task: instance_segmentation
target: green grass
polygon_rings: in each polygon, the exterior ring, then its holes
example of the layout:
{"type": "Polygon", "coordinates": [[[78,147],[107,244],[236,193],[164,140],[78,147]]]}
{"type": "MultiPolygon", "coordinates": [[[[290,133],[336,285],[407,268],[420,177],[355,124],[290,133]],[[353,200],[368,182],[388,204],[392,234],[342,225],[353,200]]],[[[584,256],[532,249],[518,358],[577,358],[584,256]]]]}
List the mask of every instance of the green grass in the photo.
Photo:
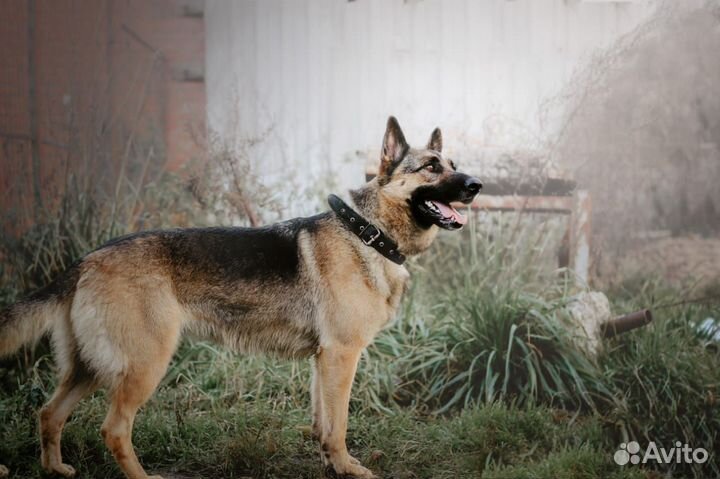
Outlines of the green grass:
{"type": "MultiPolygon", "coordinates": [[[[390,414],[355,412],[350,418],[349,445],[352,453],[385,477],[410,478],[511,477],[507,470],[543,471],[530,477],[556,477],[556,471],[564,471],[564,477],[638,477],[632,470],[623,470],[614,465],[611,458],[612,445],[605,435],[600,417],[574,417],[565,411],[541,407],[519,408],[498,403],[469,409],[449,417],[433,417],[399,409],[390,414]]],[[[138,417],[133,439],[142,461],[150,470],[193,477],[315,478],[321,476],[317,444],[302,431],[309,418],[309,412],[295,403],[308,400],[306,396],[285,401],[273,401],[266,397],[252,399],[242,394],[232,398],[214,391],[203,391],[191,382],[161,389],[138,417]]],[[[40,473],[37,457],[36,420],[33,405],[50,389],[51,380],[40,376],[9,394],[3,393],[0,419],[3,425],[0,455],[17,477],[37,477],[40,473]]],[[[81,477],[121,477],[98,432],[105,412],[105,396],[97,394],[78,408],[64,435],[64,459],[79,469],[81,477]]]]}
{"type": "MultiPolygon", "coordinates": [[[[558,229],[551,220],[504,215],[473,221],[464,232],[444,235],[421,260],[409,262],[414,278],[397,320],[381,333],[362,358],[351,402],[349,447],[366,465],[386,478],[521,478],[720,477],[720,355],[718,344],[696,334],[692,326],[709,317],[720,318],[720,304],[711,301],[681,304],[692,292],[669,290],[652,277],[630,282],[608,293],[617,314],[650,306],[656,314],[654,324],[606,342],[598,358],[588,358],[568,336],[564,306],[574,291],[566,272],[552,268],[558,229]],[[629,440],[671,446],[676,440],[707,449],[713,455],[705,465],[672,464],[618,467],[611,459],[619,443],[629,440]]],[[[318,477],[322,475],[317,445],[306,434],[309,419],[309,366],[306,361],[288,362],[242,357],[205,342],[184,342],[160,388],[136,420],[134,442],[147,469],[181,477],[287,478],[318,477]]],[[[92,248],[114,231],[136,230],[138,221],[115,223],[112,215],[95,213],[96,203],[79,197],[67,202],[64,213],[40,222],[17,241],[2,240],[4,282],[0,286],[0,304],[10,302],[23,290],[42,283],[70,260],[92,248]]],[[[23,353],[0,364],[0,463],[7,463],[15,477],[39,477],[36,411],[51,394],[55,380],[46,342],[33,354],[23,353]]],[[[102,392],[81,403],[68,426],[63,440],[65,460],[77,468],[82,477],[121,477],[98,432],[107,406],[102,392]]],[[[136,219],[148,217],[140,209],[121,209],[136,219]]],[[[135,203],[157,204],[139,194],[135,203]]]]}

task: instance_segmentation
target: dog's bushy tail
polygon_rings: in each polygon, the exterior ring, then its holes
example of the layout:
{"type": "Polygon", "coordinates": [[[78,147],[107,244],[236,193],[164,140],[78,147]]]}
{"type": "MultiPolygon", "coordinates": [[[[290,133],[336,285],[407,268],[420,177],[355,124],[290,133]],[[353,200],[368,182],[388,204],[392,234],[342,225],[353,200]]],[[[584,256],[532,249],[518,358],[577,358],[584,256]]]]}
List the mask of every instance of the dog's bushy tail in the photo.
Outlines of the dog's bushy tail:
{"type": "Polygon", "coordinates": [[[28,298],[0,311],[0,358],[14,353],[25,345],[37,342],[52,326],[54,322],[67,315],[78,278],[78,268],[74,265],[57,279],[44,288],[33,294],[28,298]]]}
{"type": "Polygon", "coordinates": [[[16,304],[0,312],[0,357],[12,354],[26,344],[37,342],[50,328],[54,318],[57,305],[55,301],[45,301],[41,302],[25,301],[16,304]]]}

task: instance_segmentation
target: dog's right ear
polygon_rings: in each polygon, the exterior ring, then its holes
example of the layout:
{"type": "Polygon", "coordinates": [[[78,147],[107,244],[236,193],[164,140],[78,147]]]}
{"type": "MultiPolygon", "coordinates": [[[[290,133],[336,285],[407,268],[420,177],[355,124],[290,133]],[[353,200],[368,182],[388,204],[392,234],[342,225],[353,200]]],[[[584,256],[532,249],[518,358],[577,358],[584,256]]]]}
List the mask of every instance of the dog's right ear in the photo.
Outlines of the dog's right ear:
{"type": "Polygon", "coordinates": [[[379,169],[379,176],[385,176],[391,174],[397,164],[405,155],[409,147],[406,141],[403,133],[396,118],[392,116],[389,116],[381,150],[381,161],[379,169]]]}
{"type": "Polygon", "coordinates": [[[432,150],[439,152],[442,152],[442,137],[441,130],[436,127],[431,134],[430,138],[426,147],[427,149],[432,150]]]}

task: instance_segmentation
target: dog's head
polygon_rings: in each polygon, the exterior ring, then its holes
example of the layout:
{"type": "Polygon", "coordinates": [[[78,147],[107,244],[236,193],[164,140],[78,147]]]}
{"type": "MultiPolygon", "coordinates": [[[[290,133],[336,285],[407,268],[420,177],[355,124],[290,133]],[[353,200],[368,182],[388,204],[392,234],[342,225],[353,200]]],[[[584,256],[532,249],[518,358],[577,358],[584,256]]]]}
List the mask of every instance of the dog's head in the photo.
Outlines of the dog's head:
{"type": "Polygon", "coordinates": [[[457,171],[454,163],[442,156],[442,136],[439,127],[433,131],[425,148],[417,149],[409,146],[396,119],[391,116],[388,121],[381,151],[381,159],[377,180],[382,193],[396,200],[404,201],[409,208],[416,223],[423,228],[429,228],[434,225],[444,229],[452,230],[461,228],[466,222],[466,218],[450,204],[454,202],[470,203],[483,186],[479,179],[457,171]]]}

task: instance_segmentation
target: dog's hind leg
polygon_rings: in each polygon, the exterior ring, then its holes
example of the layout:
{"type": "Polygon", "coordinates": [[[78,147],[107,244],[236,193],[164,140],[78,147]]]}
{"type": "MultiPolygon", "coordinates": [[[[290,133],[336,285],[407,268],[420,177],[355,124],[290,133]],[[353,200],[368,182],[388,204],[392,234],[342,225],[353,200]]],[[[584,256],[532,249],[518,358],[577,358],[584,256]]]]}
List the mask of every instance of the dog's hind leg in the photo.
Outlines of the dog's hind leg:
{"type": "Polygon", "coordinates": [[[180,331],[180,324],[173,318],[174,314],[164,314],[157,310],[148,310],[135,316],[148,318],[143,321],[135,320],[136,329],[132,345],[125,342],[125,349],[129,363],[124,372],[111,390],[109,410],[102,427],[101,432],[107,446],[112,453],[121,469],[129,479],[162,479],[161,476],[148,476],[141,465],[134,451],[131,438],[134,420],[138,411],[152,395],[164,376],[178,342],[180,331]]]}
{"type": "Polygon", "coordinates": [[[75,475],[74,468],[62,462],[60,442],[62,431],[67,420],[75,406],[85,397],[90,394],[97,388],[97,384],[93,376],[79,365],[73,367],[71,371],[65,374],[61,382],[50,401],[43,407],[40,414],[41,452],[41,465],[47,472],[59,474],[65,477],[71,477],[75,475]]]}
{"type": "Polygon", "coordinates": [[[164,364],[149,366],[150,370],[131,372],[125,376],[112,392],[110,408],[102,427],[101,432],[107,447],[112,453],[121,469],[129,479],[162,479],[161,476],[148,476],[139,461],[134,451],[131,438],[134,420],[139,409],[152,395],[163,376],[170,359],[169,355],[164,360],[164,364]]]}
{"type": "Polygon", "coordinates": [[[48,472],[70,477],[75,474],[74,468],[62,462],[61,449],[61,435],[66,422],[73,410],[82,399],[97,389],[98,383],[94,375],[81,360],[78,354],[76,341],[70,330],[69,321],[57,321],[52,335],[53,345],[61,379],[51,399],[41,410],[39,415],[41,446],[41,466],[48,472]]]}

